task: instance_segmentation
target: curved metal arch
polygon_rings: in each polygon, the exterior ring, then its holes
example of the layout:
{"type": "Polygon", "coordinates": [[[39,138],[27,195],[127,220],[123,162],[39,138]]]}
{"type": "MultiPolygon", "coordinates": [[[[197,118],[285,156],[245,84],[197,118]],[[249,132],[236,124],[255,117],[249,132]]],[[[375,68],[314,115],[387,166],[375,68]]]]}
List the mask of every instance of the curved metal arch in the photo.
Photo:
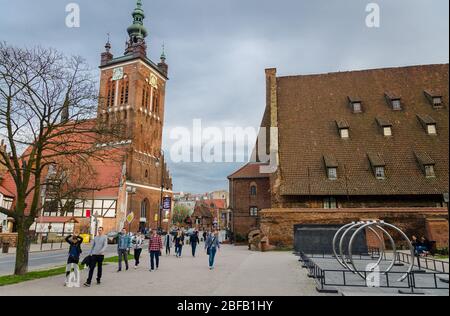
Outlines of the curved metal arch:
{"type": "MultiPolygon", "coordinates": [[[[357,269],[353,259],[353,255],[352,250],[354,241],[359,232],[366,228],[373,230],[372,226],[375,226],[383,232],[383,234],[386,234],[390,241],[392,247],[394,251],[394,255],[393,259],[387,269],[383,273],[387,273],[391,271],[395,264],[396,256],[396,247],[395,242],[392,237],[379,223],[375,222],[368,222],[357,229],[353,234],[350,240],[348,248],[350,263],[358,275],[364,279],[367,278],[357,269]]],[[[379,259],[373,268],[373,270],[380,265],[382,260],[383,256],[382,254],[379,259]]]]}
{"type": "Polygon", "coordinates": [[[338,254],[336,248],[336,242],[340,233],[344,230],[350,226],[354,225],[357,222],[352,222],[341,227],[336,233],[333,238],[332,245],[333,254],[338,262],[342,267],[347,268],[344,263],[341,262],[342,259],[341,258],[338,254]]]}
{"type": "MultiPolygon", "coordinates": [[[[352,223],[342,226],[336,233],[333,239],[332,244],[332,249],[335,257],[339,264],[343,267],[347,269],[349,268],[347,267],[345,263],[344,258],[339,255],[338,254],[336,250],[336,242],[338,238],[340,233],[347,228],[351,226],[356,224],[356,222],[352,222],[352,223]]],[[[376,264],[379,265],[381,262],[383,258],[385,252],[384,245],[382,237],[379,235],[377,231],[372,228],[368,228],[375,234],[380,244],[381,254],[380,252],[380,257],[376,264]]],[[[358,223],[362,223],[364,222],[360,222],[358,223]]]]}
{"type": "MultiPolygon", "coordinates": [[[[391,235],[382,227],[386,226],[396,231],[401,234],[404,239],[406,240],[408,245],[409,245],[412,256],[414,256],[414,249],[409,239],[404,232],[397,227],[391,224],[380,221],[379,223],[375,222],[368,222],[367,224],[363,225],[356,230],[351,239],[349,245],[349,251],[350,261],[357,274],[361,276],[365,280],[365,276],[358,271],[356,271],[356,268],[353,262],[352,253],[353,240],[358,233],[363,229],[370,226],[377,225],[389,238],[394,244],[393,249],[394,250],[392,262],[391,264],[385,272],[388,273],[392,268],[394,266],[397,255],[397,250],[395,244],[391,235]]],[[[414,262],[411,260],[410,266],[405,274],[401,278],[396,281],[398,282],[403,282],[408,276],[411,272],[414,266],[414,262]]]]}
{"type": "Polygon", "coordinates": [[[340,240],[339,247],[340,256],[342,259],[342,263],[345,265],[343,266],[352,272],[355,273],[357,273],[346,263],[344,258],[345,258],[343,249],[344,249],[343,245],[345,238],[346,235],[353,229],[360,226],[365,224],[365,222],[358,222],[347,228],[343,234],[342,235],[340,240]]]}

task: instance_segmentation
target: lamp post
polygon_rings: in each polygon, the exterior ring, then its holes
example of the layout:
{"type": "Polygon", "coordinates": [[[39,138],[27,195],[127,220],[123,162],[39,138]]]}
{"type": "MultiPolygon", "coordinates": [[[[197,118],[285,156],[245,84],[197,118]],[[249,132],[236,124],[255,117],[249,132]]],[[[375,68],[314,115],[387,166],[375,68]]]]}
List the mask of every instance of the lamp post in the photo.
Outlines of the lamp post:
{"type": "MultiPolygon", "coordinates": [[[[127,218],[131,210],[132,213],[132,195],[136,194],[136,187],[128,186],[127,185],[126,190],[127,194],[131,195],[130,204],[130,206],[128,210],[127,208],[126,215],[126,220],[127,222],[127,218]]],[[[131,223],[129,221],[128,223],[128,232],[130,232],[130,227],[131,223]]]]}
{"type": "Polygon", "coordinates": [[[158,225],[158,231],[162,233],[162,221],[163,201],[164,181],[164,163],[163,159],[165,154],[163,149],[161,149],[161,153],[160,158],[157,158],[156,163],[157,164],[155,164],[157,168],[161,167],[161,180],[160,201],[159,206],[158,225]]]}

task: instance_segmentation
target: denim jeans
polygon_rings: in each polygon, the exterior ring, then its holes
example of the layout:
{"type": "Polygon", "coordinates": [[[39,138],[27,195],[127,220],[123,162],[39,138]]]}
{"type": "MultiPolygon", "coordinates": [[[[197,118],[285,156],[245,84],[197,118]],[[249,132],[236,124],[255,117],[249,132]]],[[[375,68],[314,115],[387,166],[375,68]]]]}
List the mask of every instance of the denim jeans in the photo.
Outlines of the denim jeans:
{"type": "Polygon", "coordinates": [[[119,270],[122,270],[122,257],[125,262],[126,268],[127,270],[128,268],[128,250],[126,249],[119,249],[118,252],[118,266],[119,270]]]}
{"type": "Polygon", "coordinates": [[[192,256],[195,257],[197,244],[198,243],[194,242],[192,244],[191,242],[192,252],[192,256]]]}
{"type": "Polygon", "coordinates": [[[215,257],[217,250],[215,247],[211,247],[210,249],[209,260],[209,267],[214,267],[214,263],[215,257]]]}
{"type": "Polygon", "coordinates": [[[183,246],[179,245],[176,246],[176,250],[175,250],[177,255],[178,255],[180,258],[182,254],[182,250],[183,246]]]}
{"type": "Polygon", "coordinates": [[[155,269],[155,262],[156,264],[156,268],[159,268],[159,259],[160,251],[151,251],[150,254],[150,269],[153,270],[155,269]]]}

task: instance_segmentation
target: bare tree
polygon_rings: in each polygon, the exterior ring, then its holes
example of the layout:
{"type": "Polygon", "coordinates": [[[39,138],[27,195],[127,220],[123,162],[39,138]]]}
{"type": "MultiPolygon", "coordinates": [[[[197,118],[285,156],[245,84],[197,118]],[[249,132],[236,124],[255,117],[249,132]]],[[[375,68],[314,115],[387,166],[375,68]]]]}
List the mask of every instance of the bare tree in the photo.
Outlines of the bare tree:
{"type": "Polygon", "coordinates": [[[30,228],[39,214],[43,204],[40,196],[45,188],[55,183],[55,177],[48,177],[49,168],[57,168],[60,182],[58,200],[65,196],[75,196],[84,191],[99,189],[94,183],[74,181],[75,169],[89,169],[80,166],[84,164],[88,165],[93,159],[112,159],[99,144],[109,143],[121,135],[121,124],[109,124],[95,117],[99,100],[97,88],[91,71],[81,57],[67,57],[54,50],[41,48],[25,49],[10,46],[5,43],[0,43],[0,137],[6,140],[8,151],[0,151],[0,162],[13,178],[16,188],[15,201],[11,210],[0,208],[0,212],[14,218],[18,234],[15,273],[19,275],[25,274],[28,269],[29,235],[30,228]]]}

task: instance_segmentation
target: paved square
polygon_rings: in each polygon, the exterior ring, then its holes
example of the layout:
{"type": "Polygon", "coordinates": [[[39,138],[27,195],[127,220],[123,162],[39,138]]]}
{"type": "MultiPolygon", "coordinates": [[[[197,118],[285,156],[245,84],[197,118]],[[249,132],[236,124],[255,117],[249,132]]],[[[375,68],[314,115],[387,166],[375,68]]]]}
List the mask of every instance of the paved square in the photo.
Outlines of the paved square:
{"type": "MultiPolygon", "coordinates": [[[[39,296],[54,295],[62,296],[75,295],[121,295],[202,296],[234,296],[238,295],[255,296],[271,295],[288,296],[301,296],[318,295],[313,280],[307,277],[307,271],[301,268],[297,257],[290,252],[269,252],[265,253],[248,251],[246,247],[239,247],[224,245],[217,255],[216,269],[211,272],[208,268],[208,259],[202,248],[195,259],[190,255],[190,246],[185,246],[183,250],[183,256],[180,260],[172,255],[167,258],[164,254],[161,259],[160,268],[157,272],[148,272],[148,253],[144,251],[140,269],[116,273],[117,264],[108,264],[104,269],[103,285],[98,286],[94,285],[90,288],[64,288],[64,276],[32,281],[5,287],[0,287],[0,296],[15,295],[35,295],[39,296]]],[[[88,271],[82,271],[84,281],[88,271]]]]}

